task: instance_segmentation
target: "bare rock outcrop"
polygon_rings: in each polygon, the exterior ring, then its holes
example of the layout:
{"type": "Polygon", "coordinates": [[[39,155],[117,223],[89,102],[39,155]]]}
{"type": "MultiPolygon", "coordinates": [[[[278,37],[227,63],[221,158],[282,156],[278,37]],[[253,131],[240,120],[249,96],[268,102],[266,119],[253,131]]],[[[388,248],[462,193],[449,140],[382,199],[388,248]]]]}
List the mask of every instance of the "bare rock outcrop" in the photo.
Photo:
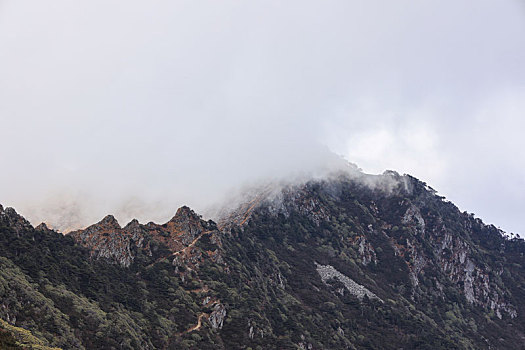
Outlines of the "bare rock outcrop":
{"type": "Polygon", "coordinates": [[[325,284],[331,279],[336,279],[340,281],[351,294],[355,296],[360,300],[361,300],[366,296],[371,299],[375,299],[383,302],[383,300],[376,295],[365,287],[359,284],[343,274],[336,270],[333,266],[329,265],[321,265],[316,262],[316,268],[322,280],[325,284]]]}

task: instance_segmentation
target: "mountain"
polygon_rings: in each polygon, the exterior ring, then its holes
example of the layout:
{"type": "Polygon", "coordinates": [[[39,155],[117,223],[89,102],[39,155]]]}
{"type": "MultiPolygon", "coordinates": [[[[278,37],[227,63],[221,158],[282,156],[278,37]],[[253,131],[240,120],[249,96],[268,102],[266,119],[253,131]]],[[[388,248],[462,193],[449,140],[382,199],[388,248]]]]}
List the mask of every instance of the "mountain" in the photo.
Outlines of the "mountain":
{"type": "Polygon", "coordinates": [[[26,330],[43,345],[69,349],[525,349],[525,242],[517,237],[511,239],[498,229],[457,208],[424,183],[410,176],[389,171],[377,176],[353,172],[342,172],[294,184],[270,184],[253,190],[241,201],[223,211],[217,221],[205,220],[188,207],[181,207],[171,220],[163,224],[131,222],[122,227],[112,215],[87,228],[64,235],[41,225],[34,228],[12,208],[0,209],[0,320],[0,341],[24,344],[13,328],[26,330]]]}

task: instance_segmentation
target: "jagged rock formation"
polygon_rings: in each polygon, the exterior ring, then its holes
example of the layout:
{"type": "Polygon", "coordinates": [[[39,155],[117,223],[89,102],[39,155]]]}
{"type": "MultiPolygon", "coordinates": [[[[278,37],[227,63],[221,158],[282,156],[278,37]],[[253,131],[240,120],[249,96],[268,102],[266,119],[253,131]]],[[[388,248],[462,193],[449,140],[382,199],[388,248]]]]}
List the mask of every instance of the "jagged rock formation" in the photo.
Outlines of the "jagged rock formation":
{"type": "Polygon", "coordinates": [[[222,304],[218,303],[216,304],[215,304],[213,312],[211,314],[208,319],[211,325],[212,329],[222,329],[227,313],[225,308],[222,304]]]}
{"type": "Polygon", "coordinates": [[[471,214],[462,213],[420,180],[389,171],[379,176],[366,175],[353,170],[298,184],[272,184],[255,191],[237,206],[224,211],[217,223],[206,221],[187,207],[180,208],[172,219],[164,224],[141,224],[135,219],[122,228],[112,215],[87,228],[64,236],[42,224],[34,228],[12,209],[0,207],[0,318],[17,327],[24,327],[41,336],[45,344],[78,349],[235,349],[240,348],[369,349],[521,349],[525,343],[525,242],[520,239],[509,239],[494,227],[485,225],[471,214]]]}
{"type": "MultiPolygon", "coordinates": [[[[158,245],[162,245],[169,250],[168,255],[173,255],[173,259],[179,264],[188,261],[193,265],[198,264],[203,257],[202,252],[194,248],[195,242],[204,235],[209,235],[215,244],[220,248],[220,238],[215,223],[203,221],[194,211],[187,207],[180,207],[174,217],[165,224],[159,225],[151,222],[142,226],[137,220],[133,220],[122,228],[113,216],[109,215],[99,222],[85,229],[69,233],[76,241],[90,249],[91,255],[94,259],[104,258],[110,261],[114,261],[125,267],[129,267],[135,258],[138,249],[147,255],[152,256],[158,245]]],[[[219,249],[206,252],[205,256],[220,262],[221,259],[219,249]]]]}
{"type": "Polygon", "coordinates": [[[133,245],[142,249],[143,238],[140,231],[133,230],[134,223],[130,223],[132,230],[122,229],[117,221],[112,215],[108,215],[98,223],[91,226],[85,230],[72,232],[70,235],[82,244],[90,249],[94,258],[104,258],[114,260],[123,266],[129,267],[135,256],[131,252],[133,245]]]}

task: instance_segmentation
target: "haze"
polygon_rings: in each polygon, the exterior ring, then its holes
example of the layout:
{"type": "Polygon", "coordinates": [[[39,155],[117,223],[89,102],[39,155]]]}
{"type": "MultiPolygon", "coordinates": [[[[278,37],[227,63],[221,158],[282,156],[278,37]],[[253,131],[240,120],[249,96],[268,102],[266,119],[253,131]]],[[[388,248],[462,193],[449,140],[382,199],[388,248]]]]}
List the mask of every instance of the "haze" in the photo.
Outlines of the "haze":
{"type": "Polygon", "coordinates": [[[525,138],[521,135],[525,127],[525,10],[522,1],[275,1],[51,1],[4,1],[0,1],[0,204],[13,206],[35,224],[43,220],[62,230],[87,225],[113,212],[123,224],[133,217],[164,222],[184,203],[200,211],[225,197],[232,189],[261,179],[286,177],[328,166],[333,160],[330,151],[355,163],[367,172],[378,173],[391,169],[417,176],[463,209],[508,231],[525,233],[522,217],[525,197],[525,138]]]}

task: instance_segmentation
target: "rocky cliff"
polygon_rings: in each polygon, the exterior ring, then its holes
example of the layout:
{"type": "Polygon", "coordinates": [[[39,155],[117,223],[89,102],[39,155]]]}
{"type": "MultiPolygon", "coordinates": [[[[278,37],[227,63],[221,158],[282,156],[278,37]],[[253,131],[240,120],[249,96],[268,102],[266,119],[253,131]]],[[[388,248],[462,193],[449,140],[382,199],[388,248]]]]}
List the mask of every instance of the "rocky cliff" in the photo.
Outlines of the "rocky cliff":
{"type": "MultiPolygon", "coordinates": [[[[153,252],[161,245],[167,250],[164,254],[165,258],[171,255],[174,259],[191,261],[195,265],[203,257],[201,252],[194,247],[196,242],[205,235],[210,236],[212,240],[220,246],[220,236],[215,223],[203,221],[194,211],[187,207],[180,207],[174,217],[166,223],[161,225],[150,222],[145,225],[140,224],[137,220],[133,220],[124,227],[121,227],[115,218],[109,215],[99,222],[83,230],[71,232],[70,236],[82,245],[90,249],[92,258],[97,259],[103,258],[109,262],[115,262],[124,267],[129,267],[134,260],[138,250],[149,256],[153,256],[153,252]]],[[[205,252],[205,256],[211,257],[216,260],[220,260],[220,251],[216,250],[205,252]]]]}
{"type": "Polygon", "coordinates": [[[525,243],[520,239],[510,239],[499,230],[458,209],[420,180],[392,172],[374,176],[353,172],[337,173],[325,178],[294,184],[272,184],[253,191],[238,205],[223,211],[217,222],[206,221],[187,207],[180,208],[172,219],[163,224],[131,222],[122,228],[112,215],[87,228],[64,236],[41,225],[35,229],[12,209],[0,209],[0,247],[2,270],[0,274],[0,318],[41,335],[48,344],[67,348],[108,349],[222,348],[383,349],[415,348],[422,349],[522,349],[525,342],[525,278],[524,263],[525,243]]]}

